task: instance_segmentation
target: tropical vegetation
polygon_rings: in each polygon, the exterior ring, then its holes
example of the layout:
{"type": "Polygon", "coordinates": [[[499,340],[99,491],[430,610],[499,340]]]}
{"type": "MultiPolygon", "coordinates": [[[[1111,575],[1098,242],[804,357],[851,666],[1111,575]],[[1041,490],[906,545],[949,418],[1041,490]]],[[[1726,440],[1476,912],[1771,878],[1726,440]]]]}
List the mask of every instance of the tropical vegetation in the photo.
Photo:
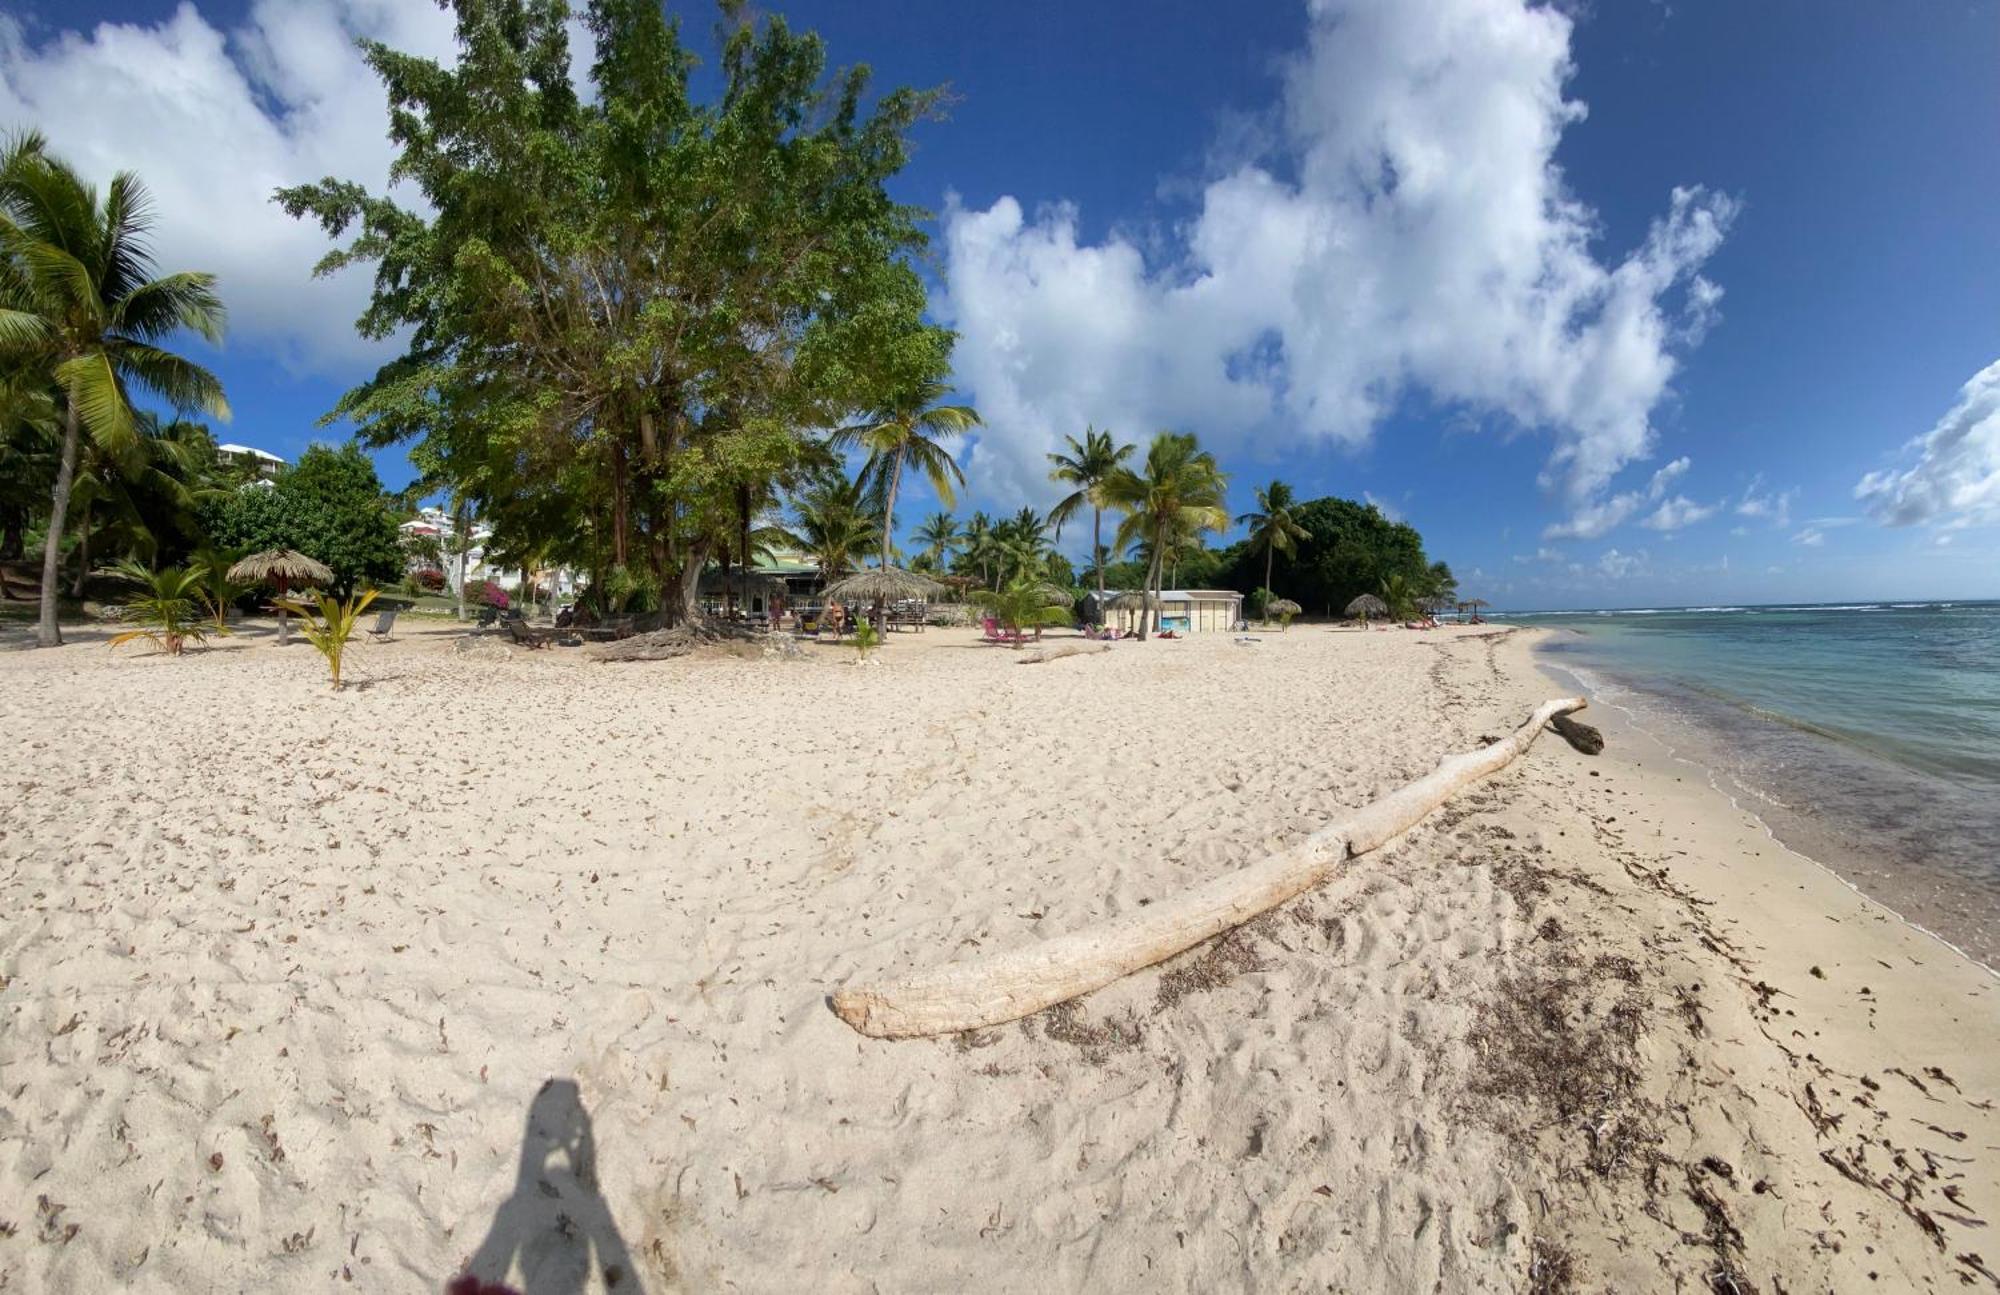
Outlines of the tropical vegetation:
{"type": "Polygon", "coordinates": [[[201,570],[173,568],[153,572],[137,562],[126,560],[115,566],[114,574],[138,588],[123,604],[122,620],[133,627],[108,640],[112,648],[137,639],[148,639],[169,656],[180,656],[187,642],[204,643],[209,626],[202,624],[199,597],[204,574],[201,570]]]}
{"type": "Polygon", "coordinates": [[[363,614],[378,595],[375,590],[362,590],[343,599],[324,592],[311,602],[300,599],[280,599],[278,605],[286,612],[299,618],[301,632],[327,662],[332,688],[337,691],[341,687],[344,653],[363,614]]]}
{"type": "Polygon", "coordinates": [[[61,547],[84,446],[119,468],[135,468],[143,454],[139,415],[130,398],[134,387],[178,408],[228,415],[219,381],[204,368],[165,348],[182,331],[219,341],[225,316],[210,275],[193,271],[157,276],[146,243],[153,221],[149,196],[137,177],[121,171],[102,192],[50,152],[42,135],[31,132],[12,139],[0,154],[0,351],[12,385],[41,392],[34,417],[60,428],[43,557],[37,642],[46,647],[61,643],[56,607],[61,547]]]}
{"type": "Polygon", "coordinates": [[[1157,629],[1159,595],[1170,549],[1196,544],[1203,532],[1220,532],[1229,524],[1224,502],[1226,479],[1211,453],[1201,449],[1193,435],[1163,431],[1152,439],[1144,463],[1137,468],[1121,466],[1111,471],[1100,489],[1106,502],[1124,513],[1115,541],[1121,549],[1139,545],[1147,556],[1147,569],[1140,591],[1154,597],[1151,617],[1141,616],[1137,636],[1146,639],[1149,618],[1157,629]]]}
{"type": "Polygon", "coordinates": [[[1106,501],[1104,485],[1135,450],[1133,445],[1116,443],[1110,433],[1089,426],[1080,442],[1075,436],[1065,436],[1066,449],[1048,455],[1052,480],[1075,486],[1075,490],[1056,504],[1049,514],[1048,520],[1059,539],[1062,526],[1088,504],[1092,513],[1092,566],[1095,571],[1097,591],[1101,598],[1106,589],[1103,556],[1102,516],[1106,501]]]}

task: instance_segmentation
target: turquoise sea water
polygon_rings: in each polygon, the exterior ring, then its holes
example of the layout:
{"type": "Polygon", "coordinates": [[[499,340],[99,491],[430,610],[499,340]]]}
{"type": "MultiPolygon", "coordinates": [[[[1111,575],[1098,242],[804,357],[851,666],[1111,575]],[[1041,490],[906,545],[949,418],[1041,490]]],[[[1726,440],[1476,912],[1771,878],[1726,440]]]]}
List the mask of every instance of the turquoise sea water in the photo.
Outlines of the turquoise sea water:
{"type": "Polygon", "coordinates": [[[1618,706],[1724,780],[1783,840],[1831,867],[1855,885],[1993,966],[2000,965],[2000,602],[1880,602],[1795,606],[1660,608],[1527,614],[1494,618],[1558,630],[1542,647],[1546,663],[1575,675],[1603,702],[1618,706]]]}

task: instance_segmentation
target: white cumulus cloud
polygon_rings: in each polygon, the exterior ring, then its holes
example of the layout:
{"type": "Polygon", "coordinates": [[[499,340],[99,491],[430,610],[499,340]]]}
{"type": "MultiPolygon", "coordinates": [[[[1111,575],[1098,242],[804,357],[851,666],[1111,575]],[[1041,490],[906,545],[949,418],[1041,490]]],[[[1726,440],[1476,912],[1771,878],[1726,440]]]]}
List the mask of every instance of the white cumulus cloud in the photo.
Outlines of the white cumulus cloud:
{"type": "MultiPolygon", "coordinates": [[[[386,351],[359,338],[352,327],[373,286],[365,268],[316,282],[310,270],[331,245],[315,223],[291,219],[270,200],[275,188],[334,176],[383,190],[392,156],[384,91],[354,45],[362,36],[408,52],[449,62],[455,55],[451,14],[424,0],[254,0],[238,26],[224,30],[186,0],[158,24],[104,22],[89,30],[41,31],[0,12],[0,126],[43,130],[55,151],[100,184],[118,170],[136,170],[153,194],[158,221],[152,245],[161,269],[214,271],[230,313],[232,341],[262,343],[299,368],[346,373],[386,351]]],[[[585,31],[572,22],[572,67],[581,71],[591,56],[585,31]]]]}
{"type": "Polygon", "coordinates": [[[1563,131],[1586,111],[1562,92],[1571,72],[1571,20],[1557,8],[1518,0],[1316,0],[1307,49],[1290,64],[1268,153],[1225,170],[1201,189],[1196,212],[1164,242],[1115,233],[1094,244],[1079,237],[1077,210],[1060,202],[1030,211],[1010,195],[981,210],[948,200],[943,229],[949,294],[940,309],[962,335],[957,368],[992,427],[974,455],[998,489],[1045,496],[1045,452],[1090,421],[1137,439],[1164,425],[1191,428],[1225,445],[1289,438],[1360,444],[1406,393],[1553,433],[1555,443],[1544,480],[1584,516],[1621,470],[1653,449],[1652,412],[1669,393],[1677,347],[1692,343],[1714,320],[1722,289],[1696,273],[1721,243],[1735,204],[1696,188],[1676,188],[1642,244],[1611,261],[1595,254],[1596,213],[1569,189],[1554,156],[1563,131]]]}
{"type": "Polygon", "coordinates": [[[1891,527],[1936,521],[1952,527],[2000,522],[2000,360],[1975,374],[1960,390],[1958,403],[1927,433],[1904,447],[1916,452],[1916,462],[1905,469],[1870,472],[1855,487],[1854,494],[1874,518],[1891,527]]]}
{"type": "Polygon", "coordinates": [[[1742,517],[1768,521],[1775,528],[1782,529],[1790,525],[1791,506],[1798,493],[1796,488],[1784,491],[1765,490],[1763,477],[1760,473],[1752,479],[1734,510],[1735,514],[1742,517]]]}
{"type": "Polygon", "coordinates": [[[1716,514],[1720,510],[1721,504],[1701,504],[1683,495],[1677,495],[1664,501],[1640,524],[1655,531],[1670,532],[1696,524],[1716,514]]]}

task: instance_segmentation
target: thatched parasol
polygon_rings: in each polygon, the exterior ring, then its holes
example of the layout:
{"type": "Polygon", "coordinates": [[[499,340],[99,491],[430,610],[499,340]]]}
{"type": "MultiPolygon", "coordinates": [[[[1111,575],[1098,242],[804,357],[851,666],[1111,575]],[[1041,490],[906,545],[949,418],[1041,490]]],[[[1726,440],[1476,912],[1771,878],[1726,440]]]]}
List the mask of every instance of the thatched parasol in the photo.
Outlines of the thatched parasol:
{"type": "Polygon", "coordinates": [[[1038,596],[1046,601],[1048,606],[1068,609],[1074,606],[1075,596],[1071,590],[1051,582],[1044,581],[1036,583],[1033,587],[1038,596]]]}
{"type": "Polygon", "coordinates": [[[1491,605],[1484,599],[1475,598],[1467,600],[1456,602],[1456,609],[1461,616],[1468,609],[1473,610],[1475,621],[1478,617],[1478,609],[1491,605]]]}
{"type": "Polygon", "coordinates": [[[1109,609],[1123,611],[1144,610],[1155,606],[1157,601],[1152,594],[1127,591],[1113,597],[1104,605],[1109,609]]]}
{"type": "Polygon", "coordinates": [[[1363,594],[1350,601],[1345,610],[1345,614],[1351,617],[1357,617],[1365,623],[1370,616],[1387,615],[1388,607],[1382,599],[1372,594],[1363,594]]]}
{"type": "Polygon", "coordinates": [[[1289,599],[1278,598],[1267,603],[1263,609],[1266,619],[1276,615],[1284,623],[1304,610],[1298,602],[1289,599]]]}
{"type": "MultiPolygon", "coordinates": [[[[227,574],[231,581],[248,584],[275,583],[279,599],[284,598],[291,583],[295,581],[307,585],[319,585],[331,582],[334,578],[332,570],[316,560],[294,550],[274,549],[251,554],[232,565],[227,574]]],[[[286,643],[289,638],[289,614],[280,608],[279,643],[286,643]]]]}
{"type": "Polygon", "coordinates": [[[885,566],[864,570],[830,584],[824,591],[824,597],[829,601],[877,602],[931,599],[945,592],[945,585],[926,576],[891,566],[885,566]]]}

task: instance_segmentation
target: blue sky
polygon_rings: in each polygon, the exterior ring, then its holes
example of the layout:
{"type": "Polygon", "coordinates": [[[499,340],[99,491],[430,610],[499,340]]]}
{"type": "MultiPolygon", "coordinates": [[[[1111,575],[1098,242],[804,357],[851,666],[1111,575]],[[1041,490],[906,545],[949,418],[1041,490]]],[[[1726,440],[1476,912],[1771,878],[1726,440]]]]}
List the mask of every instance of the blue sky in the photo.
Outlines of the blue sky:
{"type": "MultiPolygon", "coordinates": [[[[782,6],[793,22],[823,31],[837,60],[871,62],[885,83],[952,84],[950,119],[925,127],[898,195],[937,211],[937,313],[960,330],[959,380],[992,424],[967,456],[977,507],[1049,503],[1040,455],[1088,418],[1134,440],[1169,424],[1200,432],[1232,472],[1234,512],[1275,474],[1305,494],[1365,495],[1415,524],[1471,591],[1515,608],[2000,594],[2000,70],[2000,4],[1625,3],[1545,9],[1511,1],[930,5],[849,0],[782,6]]],[[[356,31],[440,51],[446,28],[427,5],[390,0],[67,0],[0,7],[0,124],[41,126],[87,169],[138,168],[161,199],[163,261],[221,272],[236,324],[217,366],[238,414],[223,436],[295,455],[340,390],[371,365],[349,326],[366,284],[313,284],[305,273],[321,244],[260,200],[273,185],[332,172],[381,183],[380,97],[346,44],[356,31]]],[[[898,511],[912,525],[931,504],[919,496],[898,511]]],[[[711,10],[675,5],[702,32],[711,10]]]]}

